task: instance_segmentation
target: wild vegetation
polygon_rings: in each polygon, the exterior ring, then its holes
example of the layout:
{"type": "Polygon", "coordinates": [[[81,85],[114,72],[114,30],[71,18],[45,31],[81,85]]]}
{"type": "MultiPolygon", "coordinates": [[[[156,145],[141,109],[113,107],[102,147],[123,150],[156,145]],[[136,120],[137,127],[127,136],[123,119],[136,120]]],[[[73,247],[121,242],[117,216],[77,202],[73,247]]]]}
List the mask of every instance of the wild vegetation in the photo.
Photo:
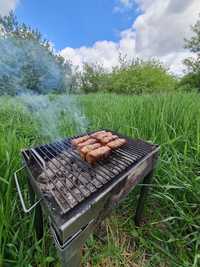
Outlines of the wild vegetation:
{"type": "Polygon", "coordinates": [[[64,59],[60,56],[56,54],[50,42],[42,37],[41,33],[37,30],[32,29],[24,24],[20,24],[14,14],[12,13],[8,16],[4,17],[0,17],[0,95],[11,95],[33,93],[41,94],[46,94],[50,92],[62,93],[68,91],[70,87],[71,68],[69,64],[64,62],[64,59]]]}
{"type": "Polygon", "coordinates": [[[157,61],[153,60],[149,61],[143,61],[139,59],[128,61],[125,56],[124,58],[120,57],[120,66],[114,68],[111,72],[106,71],[105,69],[97,64],[85,64],[84,67],[83,72],[77,74],[77,79],[79,79],[79,90],[84,93],[97,92],[110,92],[120,94],[132,94],[136,95],[156,93],[165,93],[174,92],[177,81],[173,75],[169,74],[166,68],[162,64],[157,61]]]}
{"type": "MultiPolygon", "coordinates": [[[[153,96],[119,96],[112,94],[90,94],[86,96],[77,96],[77,101],[85,113],[89,121],[88,129],[109,128],[130,136],[142,138],[157,143],[161,146],[160,158],[154,178],[154,182],[151,186],[152,193],[149,197],[145,214],[146,225],[140,228],[136,228],[133,221],[133,216],[136,205],[137,195],[140,185],[135,189],[106,222],[101,231],[101,240],[94,236],[89,239],[84,250],[84,266],[157,266],[198,267],[200,258],[199,252],[200,244],[199,236],[200,226],[200,177],[199,171],[200,141],[200,96],[196,94],[176,94],[153,96]]],[[[40,143],[47,142],[46,136],[42,135],[40,122],[32,116],[32,112],[21,102],[19,98],[1,97],[0,102],[0,220],[0,266],[18,266],[22,267],[33,266],[59,266],[55,249],[51,242],[47,219],[45,229],[45,238],[38,242],[35,237],[33,222],[33,214],[25,215],[22,210],[13,180],[13,172],[21,166],[21,161],[19,153],[21,148],[33,146],[40,143]]],[[[61,113],[59,128],[61,136],[68,136],[76,133],[76,124],[68,112],[61,113]]],[[[24,195],[28,203],[27,182],[25,173],[20,179],[24,195]]],[[[55,102],[55,97],[50,100],[55,102]]]]}
{"type": "MultiPolygon", "coordinates": [[[[58,259],[50,236],[47,219],[45,223],[45,235],[43,240],[37,241],[35,236],[33,222],[34,214],[26,215],[22,212],[13,179],[13,172],[21,166],[20,150],[25,147],[31,147],[41,143],[50,141],[50,137],[56,137],[58,131],[61,136],[70,136],[82,129],[89,130],[101,128],[107,128],[115,130],[129,136],[142,138],[157,143],[161,146],[160,158],[151,188],[152,192],[147,203],[145,220],[146,224],[140,228],[135,227],[133,217],[139,189],[139,185],[106,221],[98,235],[100,238],[93,236],[89,239],[84,249],[83,264],[88,267],[113,266],[123,266],[140,267],[144,266],[173,267],[198,267],[200,263],[200,241],[199,237],[200,227],[200,175],[199,171],[200,141],[200,97],[198,93],[200,89],[200,22],[193,26],[194,36],[186,42],[186,46],[197,55],[192,59],[187,59],[185,63],[189,71],[181,78],[174,77],[164,66],[157,61],[144,61],[137,59],[129,61],[120,54],[120,65],[109,72],[97,64],[85,64],[83,72],[72,72],[70,64],[57,55],[48,41],[43,39],[40,33],[23,24],[19,24],[14,15],[0,18],[0,152],[0,267],[18,266],[22,267],[41,266],[59,266],[58,259]],[[70,92],[81,94],[74,97],[76,103],[85,114],[89,121],[82,120],[81,115],[77,110],[72,108],[71,98],[66,95],[48,95],[50,92],[59,93],[70,92]],[[55,115],[58,122],[54,128],[54,134],[49,134],[44,129],[47,125],[52,125],[55,115]],[[23,93],[34,93],[38,96],[19,97],[14,96],[23,93]],[[45,127],[42,122],[47,119],[45,127]],[[50,124],[48,118],[52,118],[50,124]],[[40,116],[45,109],[44,115],[40,116]]],[[[28,204],[27,180],[25,172],[20,180],[25,198],[28,204]]]]}

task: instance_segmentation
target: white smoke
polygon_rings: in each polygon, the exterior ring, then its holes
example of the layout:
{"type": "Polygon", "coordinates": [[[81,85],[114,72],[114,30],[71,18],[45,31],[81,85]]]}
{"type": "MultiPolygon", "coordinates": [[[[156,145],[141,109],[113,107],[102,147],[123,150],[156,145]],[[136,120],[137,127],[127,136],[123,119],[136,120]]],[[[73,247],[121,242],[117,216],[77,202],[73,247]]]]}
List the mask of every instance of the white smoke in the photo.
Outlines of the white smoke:
{"type": "Polygon", "coordinates": [[[45,95],[37,95],[23,94],[17,98],[24,104],[35,119],[39,122],[40,126],[40,131],[42,136],[46,137],[50,140],[61,138],[63,134],[61,131],[61,116],[67,118],[66,124],[67,123],[68,128],[72,128],[75,126],[76,133],[84,132],[88,129],[88,122],[86,118],[80,110],[77,105],[77,101],[76,101],[75,97],[68,95],[51,96],[45,95]]]}
{"type": "Polygon", "coordinates": [[[64,72],[60,66],[50,54],[34,40],[18,39],[11,36],[0,36],[0,94],[7,94],[18,95],[18,98],[23,104],[35,119],[39,122],[40,126],[41,134],[51,140],[62,137],[61,128],[61,116],[65,116],[69,118],[65,123],[69,123],[69,127],[75,128],[76,132],[82,132],[87,130],[88,123],[85,117],[81,112],[79,107],[74,97],[69,95],[71,80],[71,73],[69,68],[68,73],[64,72]],[[64,87],[65,94],[49,97],[47,94],[54,92],[64,87]],[[35,79],[37,83],[33,83],[35,79]]]}

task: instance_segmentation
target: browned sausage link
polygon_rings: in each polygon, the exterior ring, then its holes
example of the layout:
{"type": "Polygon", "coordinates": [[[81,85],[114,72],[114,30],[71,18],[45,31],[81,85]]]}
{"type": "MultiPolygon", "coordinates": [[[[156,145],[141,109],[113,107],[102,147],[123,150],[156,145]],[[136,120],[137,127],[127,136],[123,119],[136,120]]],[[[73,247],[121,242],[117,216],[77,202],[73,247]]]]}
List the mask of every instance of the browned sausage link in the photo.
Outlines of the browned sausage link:
{"type": "Polygon", "coordinates": [[[97,141],[97,140],[93,138],[89,138],[87,141],[79,143],[77,146],[78,151],[79,150],[83,148],[85,146],[96,143],[97,141]]]}
{"type": "Polygon", "coordinates": [[[103,130],[102,131],[98,131],[91,134],[90,136],[95,138],[97,135],[107,132],[103,130]]]}
{"type": "Polygon", "coordinates": [[[77,146],[79,143],[87,141],[90,137],[89,135],[86,135],[78,138],[76,138],[71,141],[72,145],[77,146]]]}
{"type": "Polygon", "coordinates": [[[87,162],[89,162],[91,164],[95,164],[97,160],[100,160],[106,158],[110,154],[111,150],[110,148],[106,146],[103,146],[91,151],[87,153],[86,158],[87,162]]]}
{"type": "Polygon", "coordinates": [[[108,143],[117,139],[118,139],[120,138],[116,135],[112,135],[110,136],[106,136],[104,137],[100,140],[99,141],[104,145],[106,145],[108,143]]]}
{"type": "Polygon", "coordinates": [[[108,143],[107,146],[111,148],[112,149],[116,149],[127,143],[126,139],[120,138],[118,139],[117,139],[113,141],[108,143]]]}
{"type": "Polygon", "coordinates": [[[93,144],[84,146],[84,147],[80,149],[80,153],[81,157],[85,160],[86,159],[86,155],[87,153],[100,147],[101,147],[101,144],[99,143],[95,143],[93,144]]]}

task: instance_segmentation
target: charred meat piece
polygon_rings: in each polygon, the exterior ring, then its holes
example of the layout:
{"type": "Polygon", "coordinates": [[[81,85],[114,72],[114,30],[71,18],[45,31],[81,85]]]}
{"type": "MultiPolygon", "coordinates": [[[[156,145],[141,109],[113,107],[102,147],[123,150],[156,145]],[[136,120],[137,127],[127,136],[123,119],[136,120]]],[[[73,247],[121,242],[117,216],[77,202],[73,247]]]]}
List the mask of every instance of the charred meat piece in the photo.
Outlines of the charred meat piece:
{"type": "Polygon", "coordinates": [[[126,139],[120,138],[118,139],[117,139],[113,141],[108,143],[107,146],[112,149],[116,149],[127,143],[126,139]]]}
{"type": "Polygon", "coordinates": [[[77,149],[79,150],[88,145],[89,145],[93,144],[97,142],[97,140],[93,138],[90,138],[84,142],[82,142],[77,145],[77,149]]]}
{"type": "Polygon", "coordinates": [[[105,136],[99,140],[102,145],[106,145],[108,143],[117,139],[118,139],[120,138],[116,135],[107,135],[109,136],[105,136]]]}
{"type": "Polygon", "coordinates": [[[89,136],[96,138],[97,135],[107,132],[103,130],[102,131],[98,131],[94,133],[93,133],[89,136]]]}
{"type": "Polygon", "coordinates": [[[110,132],[103,132],[105,133],[100,133],[94,137],[99,141],[100,141],[105,137],[113,136],[112,135],[112,133],[110,132]]]}
{"type": "Polygon", "coordinates": [[[107,146],[102,146],[98,148],[87,153],[86,157],[86,161],[91,164],[95,164],[97,160],[101,160],[107,158],[110,153],[111,153],[111,149],[107,146]]]}
{"type": "Polygon", "coordinates": [[[99,143],[95,143],[93,144],[87,145],[83,147],[80,149],[80,154],[81,156],[85,161],[87,153],[100,147],[101,147],[101,144],[99,143]]]}
{"type": "Polygon", "coordinates": [[[88,135],[83,136],[78,138],[76,138],[71,141],[72,145],[76,146],[81,143],[86,141],[91,137],[88,135]]]}

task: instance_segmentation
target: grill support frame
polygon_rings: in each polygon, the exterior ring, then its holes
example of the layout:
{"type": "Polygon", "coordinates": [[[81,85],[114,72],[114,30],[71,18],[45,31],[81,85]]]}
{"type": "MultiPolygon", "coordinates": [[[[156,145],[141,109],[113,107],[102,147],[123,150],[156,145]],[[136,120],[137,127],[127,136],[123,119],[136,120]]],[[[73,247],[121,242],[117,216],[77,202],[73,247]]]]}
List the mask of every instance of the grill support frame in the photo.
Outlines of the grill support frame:
{"type": "Polygon", "coordinates": [[[147,196],[148,196],[150,184],[152,183],[153,178],[154,170],[151,170],[149,174],[144,177],[143,182],[142,188],[141,188],[138,202],[135,215],[134,222],[135,220],[135,225],[139,227],[141,225],[144,211],[145,203],[147,196]]]}
{"type": "MultiPolygon", "coordinates": [[[[140,226],[141,220],[143,215],[146,198],[152,179],[153,173],[156,163],[158,157],[159,147],[155,146],[153,150],[147,154],[136,163],[117,179],[113,180],[111,184],[98,194],[90,198],[73,212],[66,216],[62,217],[56,216],[57,214],[51,213],[48,204],[37,185],[35,178],[29,167],[29,163],[31,166],[31,158],[26,152],[22,153],[27,172],[28,170],[30,199],[33,205],[35,198],[35,193],[42,201],[37,206],[34,214],[36,235],[39,240],[43,237],[43,213],[48,217],[51,231],[63,267],[79,267],[81,262],[81,249],[86,240],[96,227],[100,224],[103,219],[109,215],[112,210],[121,202],[138,183],[143,183],[140,192],[140,194],[136,209],[135,220],[135,225],[140,226]]],[[[124,158],[120,164],[124,165],[124,158]]],[[[37,161],[37,156],[35,160],[37,161]]]]}
{"type": "MultiPolygon", "coordinates": [[[[130,173],[121,178],[121,185],[119,180],[114,187],[113,192],[110,192],[106,198],[101,200],[97,200],[98,206],[95,207],[99,214],[98,216],[93,218],[89,223],[80,230],[74,233],[74,235],[67,239],[66,239],[64,243],[59,240],[61,236],[57,232],[54,227],[53,223],[50,217],[49,218],[51,231],[55,245],[63,267],[80,267],[82,254],[82,248],[85,242],[96,227],[100,224],[102,220],[106,218],[115,207],[127,196],[129,192],[133,190],[136,185],[142,181],[142,186],[140,192],[139,198],[136,207],[136,211],[134,220],[136,226],[140,226],[142,222],[142,219],[144,212],[145,203],[149,189],[152,179],[157,158],[158,149],[143,159],[138,165],[134,167],[135,171],[130,169],[130,173]]],[[[35,216],[35,221],[40,223],[36,223],[35,226],[36,234],[38,239],[41,239],[43,235],[43,227],[42,225],[43,219],[41,219],[42,214],[41,203],[36,207],[35,216]]],[[[33,194],[34,192],[30,184],[30,191],[31,189],[33,194]]],[[[32,196],[32,200],[34,203],[35,198],[32,196]]]]}

